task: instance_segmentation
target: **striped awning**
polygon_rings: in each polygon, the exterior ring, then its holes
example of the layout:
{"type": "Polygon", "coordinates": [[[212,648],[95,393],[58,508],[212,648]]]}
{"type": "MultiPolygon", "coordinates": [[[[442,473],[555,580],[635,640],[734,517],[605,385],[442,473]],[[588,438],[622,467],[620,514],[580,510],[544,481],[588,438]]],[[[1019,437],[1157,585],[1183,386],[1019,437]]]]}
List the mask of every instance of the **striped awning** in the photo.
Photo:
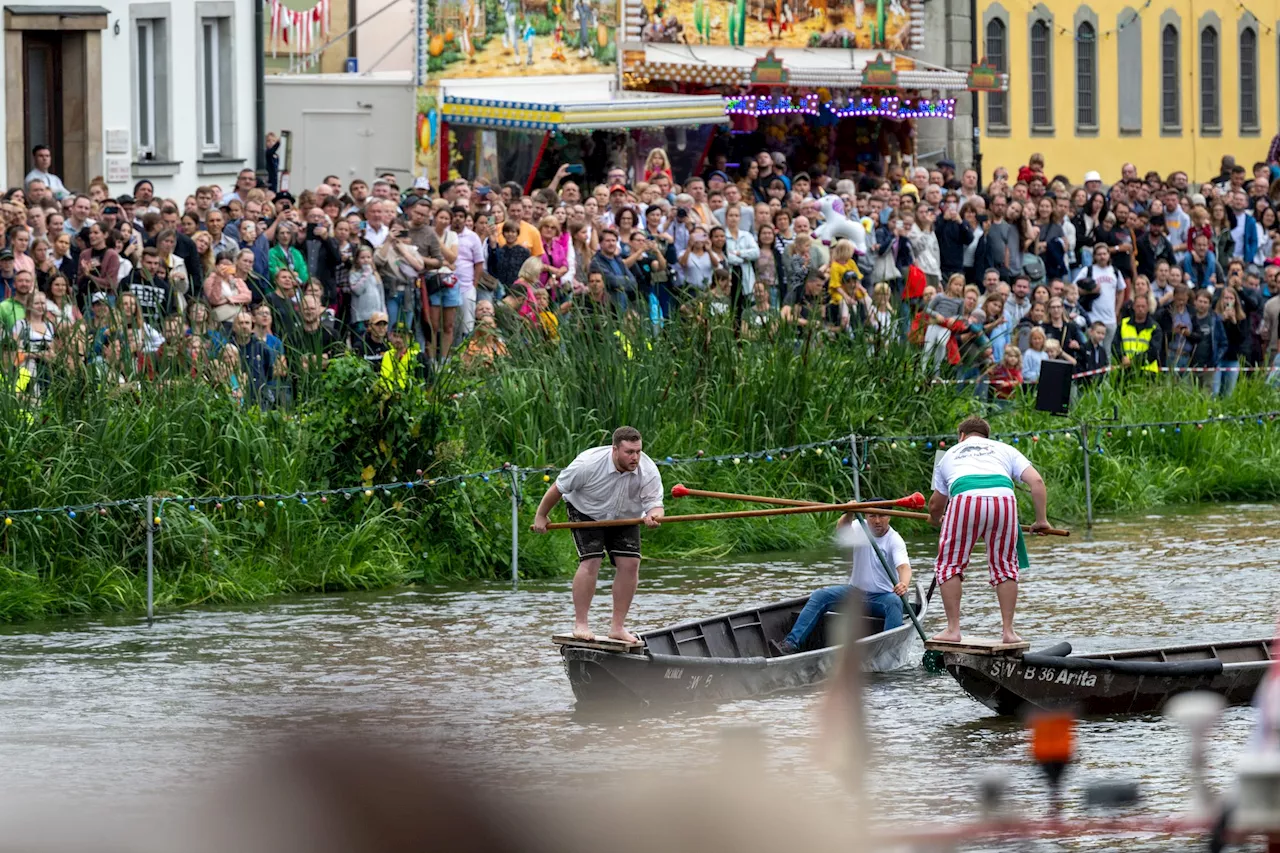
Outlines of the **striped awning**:
{"type": "MultiPolygon", "coordinates": [[[[441,116],[444,121],[454,124],[517,131],[589,132],[594,130],[639,127],[656,127],[726,123],[723,99],[717,96],[683,96],[628,92],[604,92],[593,98],[576,101],[566,99],[556,102],[527,99],[533,93],[527,88],[520,90],[526,99],[514,100],[480,96],[487,93],[470,86],[465,95],[451,93],[446,81],[441,116]]],[[[502,80],[489,80],[495,92],[502,91],[502,80]]],[[[547,92],[556,97],[558,89],[548,86],[547,92]]]]}

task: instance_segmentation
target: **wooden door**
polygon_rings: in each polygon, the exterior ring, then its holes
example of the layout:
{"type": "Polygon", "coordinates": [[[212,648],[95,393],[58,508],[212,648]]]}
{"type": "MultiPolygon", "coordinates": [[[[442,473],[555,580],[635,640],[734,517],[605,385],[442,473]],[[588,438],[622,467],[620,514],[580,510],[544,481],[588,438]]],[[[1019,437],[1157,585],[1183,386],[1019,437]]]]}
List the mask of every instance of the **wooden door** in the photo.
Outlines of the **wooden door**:
{"type": "Polygon", "coordinates": [[[56,32],[33,32],[23,34],[24,62],[23,93],[26,122],[24,155],[29,169],[31,149],[37,145],[47,145],[51,149],[53,164],[52,170],[56,173],[65,168],[63,159],[62,82],[62,35],[56,32]]]}

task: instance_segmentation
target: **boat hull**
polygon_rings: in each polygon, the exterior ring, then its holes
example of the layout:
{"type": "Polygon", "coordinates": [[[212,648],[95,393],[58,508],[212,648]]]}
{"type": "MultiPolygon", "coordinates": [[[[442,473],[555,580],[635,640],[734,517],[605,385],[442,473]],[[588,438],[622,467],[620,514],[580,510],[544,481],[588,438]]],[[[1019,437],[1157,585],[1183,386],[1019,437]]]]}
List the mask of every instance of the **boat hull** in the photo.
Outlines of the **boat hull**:
{"type": "MultiPolygon", "coordinates": [[[[629,654],[565,645],[560,647],[571,687],[579,703],[665,706],[727,701],[807,687],[827,680],[836,664],[842,646],[827,644],[825,637],[840,631],[838,615],[829,613],[811,648],[787,656],[769,657],[767,639],[781,640],[806,599],[800,598],[762,608],[640,634],[647,645],[643,653],[629,654]],[[734,656],[712,653],[730,649],[747,653],[734,656]]],[[[857,640],[863,671],[884,672],[910,665],[918,654],[910,621],[897,628],[870,634],[857,640]]],[[[927,608],[917,587],[914,607],[922,617],[927,608]]]]}
{"type": "Polygon", "coordinates": [[[968,695],[999,715],[1017,715],[1033,709],[1071,709],[1083,715],[1110,715],[1158,712],[1174,694],[1202,690],[1221,694],[1229,704],[1249,704],[1270,665],[1266,639],[1216,645],[1178,647],[1166,650],[1141,650],[1082,656],[1034,654],[1025,655],[985,655],[956,652],[944,653],[944,665],[968,695]]]}

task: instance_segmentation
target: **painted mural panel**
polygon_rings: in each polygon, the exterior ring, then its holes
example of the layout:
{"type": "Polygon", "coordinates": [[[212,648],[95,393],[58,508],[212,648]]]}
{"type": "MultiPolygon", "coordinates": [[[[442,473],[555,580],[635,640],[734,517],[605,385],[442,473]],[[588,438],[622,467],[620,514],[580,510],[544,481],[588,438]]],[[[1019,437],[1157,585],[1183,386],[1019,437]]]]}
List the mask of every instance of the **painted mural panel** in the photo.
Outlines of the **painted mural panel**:
{"type": "Polygon", "coordinates": [[[912,18],[918,7],[906,0],[624,0],[628,19],[639,17],[641,38],[645,43],[673,43],[693,45],[766,46],[779,47],[906,50],[912,48],[912,18]]]}
{"type": "Polygon", "coordinates": [[[432,77],[461,78],[551,75],[610,72],[616,59],[617,0],[423,0],[419,1],[425,3],[429,35],[426,46],[428,72],[432,77]]]}

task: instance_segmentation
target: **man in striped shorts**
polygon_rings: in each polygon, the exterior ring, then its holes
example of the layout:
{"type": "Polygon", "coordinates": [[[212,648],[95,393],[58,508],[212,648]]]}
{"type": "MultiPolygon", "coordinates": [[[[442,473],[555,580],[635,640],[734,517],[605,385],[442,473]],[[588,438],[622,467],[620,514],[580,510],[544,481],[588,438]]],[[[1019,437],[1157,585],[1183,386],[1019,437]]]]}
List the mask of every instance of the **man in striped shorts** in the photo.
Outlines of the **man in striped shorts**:
{"type": "Polygon", "coordinates": [[[1021,642],[1013,627],[1020,568],[1029,566],[1018,520],[1014,481],[1021,478],[1030,488],[1036,518],[1030,532],[1042,534],[1051,527],[1047,520],[1047,491],[1042,477],[1020,451],[990,438],[990,426],[983,418],[969,417],[958,426],[959,443],[949,449],[935,467],[929,504],[930,521],[942,529],[935,568],[948,628],[936,636],[936,640],[955,642],[961,641],[960,620],[961,586],[973,548],[980,539],[986,543],[991,585],[995,587],[1002,617],[1002,643],[1021,642]]]}

